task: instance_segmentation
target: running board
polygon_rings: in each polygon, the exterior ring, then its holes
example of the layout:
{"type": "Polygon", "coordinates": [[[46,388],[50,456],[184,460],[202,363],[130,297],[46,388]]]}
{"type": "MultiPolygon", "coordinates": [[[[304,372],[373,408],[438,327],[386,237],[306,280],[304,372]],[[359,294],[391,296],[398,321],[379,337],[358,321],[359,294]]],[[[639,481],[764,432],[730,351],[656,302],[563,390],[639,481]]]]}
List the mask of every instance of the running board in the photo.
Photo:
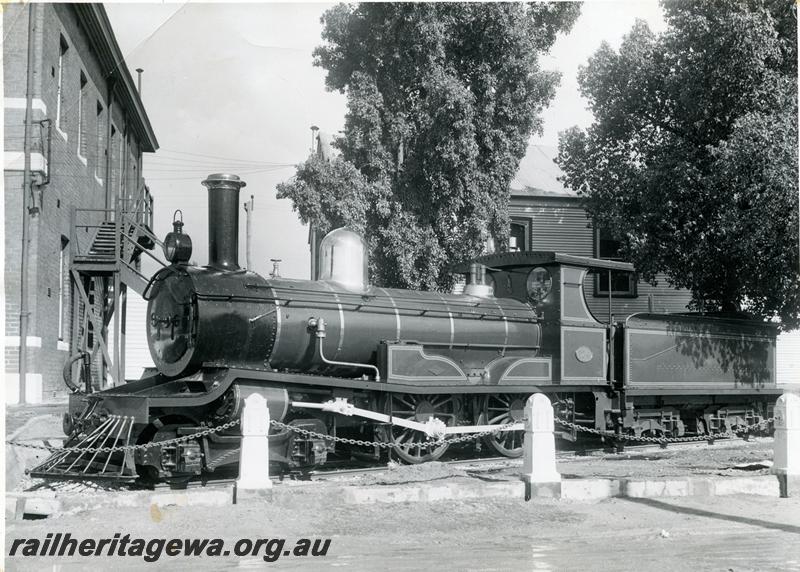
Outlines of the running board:
{"type": "Polygon", "coordinates": [[[323,403],[299,402],[295,401],[291,402],[292,407],[311,409],[315,409],[347,416],[356,416],[423,432],[429,437],[435,439],[442,439],[445,435],[478,433],[489,431],[518,431],[524,429],[524,424],[520,422],[503,426],[491,425],[446,426],[444,422],[434,417],[430,417],[425,423],[394,417],[389,415],[355,407],[344,398],[337,398],[323,403]]]}

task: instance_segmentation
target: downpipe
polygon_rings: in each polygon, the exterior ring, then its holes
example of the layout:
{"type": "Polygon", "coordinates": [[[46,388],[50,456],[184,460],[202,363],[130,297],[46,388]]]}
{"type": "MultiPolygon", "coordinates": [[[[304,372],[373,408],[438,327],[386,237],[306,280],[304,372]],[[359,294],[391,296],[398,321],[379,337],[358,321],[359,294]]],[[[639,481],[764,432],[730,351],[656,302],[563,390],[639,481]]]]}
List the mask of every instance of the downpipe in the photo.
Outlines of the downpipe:
{"type": "Polygon", "coordinates": [[[87,352],[80,352],[68,360],[62,371],[62,375],[66,386],[73,394],[81,393],[92,394],[91,379],[91,355],[87,352]],[[75,362],[82,360],[81,369],[81,374],[86,388],[82,391],[79,385],[75,384],[72,379],[72,369],[75,362]]]}

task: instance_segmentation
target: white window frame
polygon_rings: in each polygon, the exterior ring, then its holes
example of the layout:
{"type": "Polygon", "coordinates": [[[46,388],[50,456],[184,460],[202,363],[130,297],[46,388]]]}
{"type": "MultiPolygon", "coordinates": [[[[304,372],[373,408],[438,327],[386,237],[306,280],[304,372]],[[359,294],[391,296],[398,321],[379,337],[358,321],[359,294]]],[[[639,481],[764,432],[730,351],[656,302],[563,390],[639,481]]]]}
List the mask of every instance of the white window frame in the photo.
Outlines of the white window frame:
{"type": "Polygon", "coordinates": [[[66,39],[63,35],[59,35],[59,46],[57,84],[56,118],[55,125],[58,132],[66,141],[68,138],[67,134],[64,130],[62,123],[63,118],[61,113],[62,109],[63,83],[64,60],[69,48],[66,39]]]}
{"type": "Polygon", "coordinates": [[[83,71],[81,70],[79,78],[78,108],[77,135],[77,156],[86,166],[87,162],[86,158],[82,153],[82,146],[84,142],[83,126],[84,118],[84,88],[88,83],[88,77],[86,82],[82,81],[86,77],[83,71]]]}
{"type": "Polygon", "coordinates": [[[125,146],[125,137],[122,131],[118,130],[120,142],[119,151],[119,156],[118,191],[117,196],[124,199],[123,186],[125,177],[124,166],[125,152],[124,154],[125,146]]]}
{"type": "Polygon", "coordinates": [[[64,341],[64,309],[66,305],[66,298],[68,290],[68,283],[67,276],[65,272],[67,250],[69,242],[62,237],[61,244],[61,248],[59,254],[59,282],[58,305],[58,341],[64,341]]]}
{"type": "Polygon", "coordinates": [[[94,169],[94,176],[97,183],[102,185],[104,179],[100,177],[101,169],[102,142],[103,138],[102,132],[103,125],[101,120],[104,116],[106,109],[99,100],[96,102],[96,124],[95,143],[96,153],[94,169]]]}

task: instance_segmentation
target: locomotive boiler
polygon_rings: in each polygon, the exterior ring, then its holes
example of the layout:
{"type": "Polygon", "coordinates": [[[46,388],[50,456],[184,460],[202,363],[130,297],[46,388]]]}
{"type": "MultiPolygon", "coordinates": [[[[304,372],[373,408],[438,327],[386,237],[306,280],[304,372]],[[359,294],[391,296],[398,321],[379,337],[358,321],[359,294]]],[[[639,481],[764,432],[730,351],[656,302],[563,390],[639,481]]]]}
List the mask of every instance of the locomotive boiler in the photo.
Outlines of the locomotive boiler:
{"type": "MultiPolygon", "coordinates": [[[[635,434],[672,436],[707,434],[755,425],[768,415],[768,405],[777,391],[774,375],[775,328],[759,322],[686,314],[639,314],[617,323],[602,323],[593,316],[585,301],[583,287],[587,272],[633,272],[630,264],[548,252],[491,254],[453,268],[465,277],[464,292],[453,294],[384,288],[369,285],[367,250],[362,238],[346,228],[328,234],[321,243],[319,280],[266,278],[238,266],[239,189],[246,184],[234,175],[218,174],[207,177],[209,209],[209,265],[190,265],[191,241],[178,221],[163,246],[170,265],[154,275],[144,294],[148,301],[147,338],[157,373],[102,392],[72,395],[65,421],[66,443],[78,451],[54,455],[32,473],[45,478],[181,479],[238,462],[240,431],[235,425],[247,396],[257,392],[267,399],[272,419],[283,424],[269,435],[271,458],[287,468],[323,464],[331,453],[379,458],[384,443],[404,462],[421,462],[440,458],[449,444],[430,440],[419,424],[435,422],[456,432],[522,421],[524,400],[533,392],[547,393],[565,427],[559,436],[575,440],[577,426],[635,434]],[[97,455],[80,454],[80,449],[112,445],[124,447],[97,455]],[[329,437],[350,438],[350,448],[336,447],[329,437]]],[[[521,455],[521,431],[503,431],[485,437],[483,443],[496,453],[512,457],[521,455]]]]}

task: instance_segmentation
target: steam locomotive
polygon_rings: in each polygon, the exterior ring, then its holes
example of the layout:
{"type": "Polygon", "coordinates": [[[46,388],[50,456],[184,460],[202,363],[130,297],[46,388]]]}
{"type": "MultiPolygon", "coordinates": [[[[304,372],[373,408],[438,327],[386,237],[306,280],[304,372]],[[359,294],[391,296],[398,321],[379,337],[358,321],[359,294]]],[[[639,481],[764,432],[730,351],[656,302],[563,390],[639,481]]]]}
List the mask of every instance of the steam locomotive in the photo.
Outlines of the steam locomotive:
{"type": "MultiPolygon", "coordinates": [[[[331,453],[379,457],[382,447],[352,445],[348,451],[325,436],[391,444],[390,451],[408,464],[439,459],[449,446],[419,428],[435,423],[458,433],[522,421],[525,398],[536,391],[549,395],[558,418],[573,425],[557,425],[561,439],[576,440],[577,426],[651,436],[707,435],[754,426],[767,417],[775,394],[775,327],[761,322],[688,314],[634,314],[622,322],[600,323],[587,308],[582,285],[588,272],[634,272],[631,264],[548,252],[522,252],[487,255],[453,269],[466,277],[463,293],[452,294],[373,287],[367,282],[367,250],[361,237],[345,228],[332,231],[321,243],[319,280],[268,279],[238,266],[239,190],[246,184],[235,175],[215,174],[202,181],[209,194],[209,265],[190,265],[191,240],[179,221],[163,243],[170,265],[155,274],[144,296],[149,299],[147,339],[158,373],[100,392],[72,395],[63,426],[71,452],[56,454],[34,470],[32,475],[47,478],[178,479],[237,463],[241,436],[239,426],[180,440],[239,418],[246,397],[256,392],[266,398],[272,419],[285,425],[269,434],[270,458],[287,468],[324,464],[331,453]],[[114,445],[143,445],[114,451],[81,452],[114,445]]],[[[510,458],[522,454],[522,430],[509,430],[484,437],[483,446],[510,458]]]]}

